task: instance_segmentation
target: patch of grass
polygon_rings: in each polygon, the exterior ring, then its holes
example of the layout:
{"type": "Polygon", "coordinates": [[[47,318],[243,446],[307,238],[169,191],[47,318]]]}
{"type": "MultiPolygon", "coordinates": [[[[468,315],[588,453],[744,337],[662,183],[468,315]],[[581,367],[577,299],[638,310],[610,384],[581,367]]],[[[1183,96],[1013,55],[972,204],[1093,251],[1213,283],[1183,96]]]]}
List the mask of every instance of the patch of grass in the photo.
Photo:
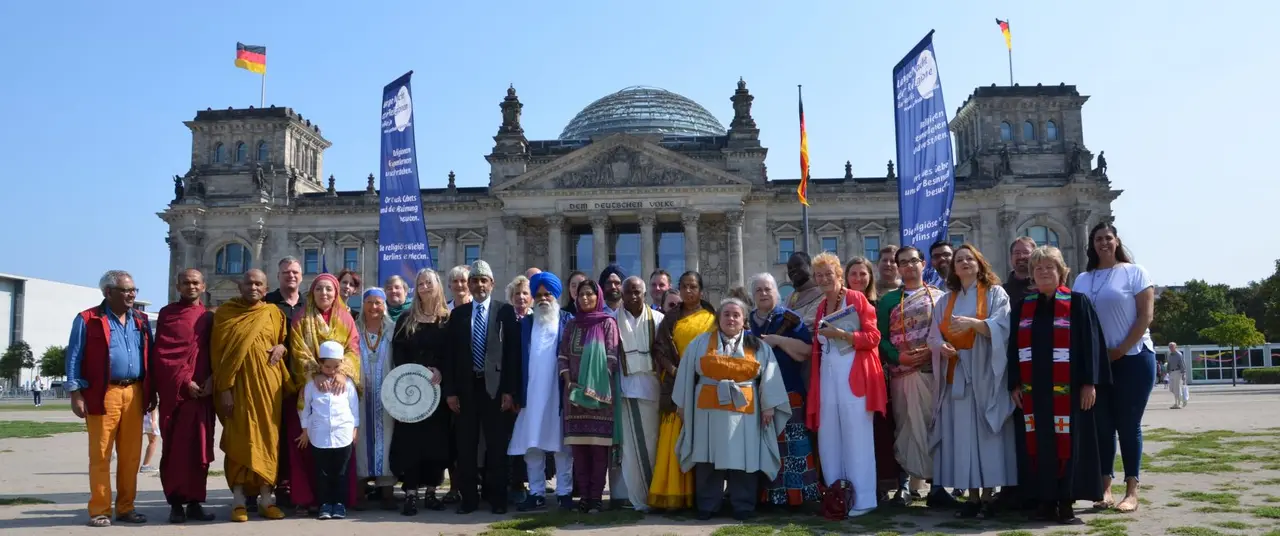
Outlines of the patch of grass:
{"type": "Polygon", "coordinates": [[[0,453],[11,453],[14,451],[11,449],[0,449],[0,453]]]}
{"type": "Polygon", "coordinates": [[[1280,507],[1263,506],[1254,508],[1252,512],[1254,516],[1262,518],[1275,519],[1280,519],[1280,507]]]}
{"type": "Polygon", "coordinates": [[[1271,478],[1269,479],[1259,480],[1254,482],[1255,485],[1270,486],[1280,486],[1280,478],[1271,478]]]}
{"type": "Polygon", "coordinates": [[[1280,503],[1280,497],[1275,496],[1271,495],[1263,495],[1262,498],[1263,502],[1270,503],[1280,503]]]}
{"type": "Polygon", "coordinates": [[[1235,521],[1221,521],[1212,523],[1212,525],[1224,528],[1238,530],[1242,530],[1247,529],[1253,526],[1246,523],[1235,521]]]}
{"type": "Polygon", "coordinates": [[[1051,532],[1046,536],[1072,536],[1081,534],[1083,533],[1075,531],[1069,530],[1059,530],[1051,532]]]}
{"type": "Polygon", "coordinates": [[[1032,531],[1024,530],[1013,530],[1011,531],[1006,531],[998,533],[997,532],[997,536],[1034,536],[1034,533],[1032,531]]]}
{"type": "Polygon", "coordinates": [[[1265,464],[1261,466],[1261,470],[1274,471],[1280,471],[1280,463],[1271,463],[1269,464],[1265,464]]]}
{"type": "Polygon", "coordinates": [[[1227,482],[1220,483],[1214,486],[1214,489],[1225,491],[1241,491],[1250,489],[1250,487],[1245,485],[1234,482],[1229,481],[1227,482]]]}
{"type": "Polygon", "coordinates": [[[1230,464],[1206,461],[1206,462],[1183,461],[1173,463],[1168,465],[1152,463],[1150,464],[1143,463],[1143,471],[1154,473],[1174,473],[1209,474],[1238,473],[1240,469],[1230,464]]]}
{"type": "Polygon", "coordinates": [[[225,472],[222,470],[212,470],[208,471],[208,476],[211,477],[221,477],[225,476],[225,472]]]}
{"type": "Polygon", "coordinates": [[[552,529],[572,525],[601,526],[612,526],[627,525],[636,523],[644,517],[643,513],[630,510],[612,510],[589,515],[578,512],[563,512],[559,511],[537,514],[524,514],[518,515],[511,519],[496,522],[489,525],[490,531],[482,533],[483,536],[504,536],[508,533],[492,531],[510,530],[512,534],[529,534],[529,530],[536,534],[550,534],[552,529]]]}
{"type": "Polygon", "coordinates": [[[1239,506],[1239,495],[1234,493],[1225,492],[1217,493],[1213,493],[1197,491],[1177,492],[1175,496],[1183,499],[1214,504],[1221,506],[1239,506]]]}
{"type": "Polygon", "coordinates": [[[1174,501],[1166,503],[1166,506],[1171,507],[1178,507],[1182,505],[1183,504],[1179,501],[1174,501]]]}
{"type": "Polygon", "coordinates": [[[812,529],[792,524],[776,527],[771,525],[749,524],[742,525],[730,525],[719,528],[712,532],[712,536],[772,536],[776,535],[781,536],[821,536],[824,532],[817,532],[812,529]]]}
{"type": "Polygon", "coordinates": [[[1132,518],[1124,517],[1096,517],[1085,522],[1088,529],[1088,534],[1096,534],[1104,536],[1127,536],[1127,528],[1124,524],[1132,521],[1132,518]]]}
{"type": "Polygon", "coordinates": [[[1224,533],[1211,529],[1203,527],[1184,526],[1180,527],[1173,527],[1168,529],[1168,533],[1172,534],[1188,536],[1226,536],[1224,533]]]}
{"type": "Polygon", "coordinates": [[[85,431],[85,425],[81,423],[42,422],[22,420],[18,421],[0,421],[0,439],[19,438],[41,438],[50,437],[54,434],[78,432],[85,431]]]}
{"type": "Polygon", "coordinates": [[[1201,506],[1193,509],[1194,512],[1201,513],[1238,513],[1243,512],[1243,509],[1233,506],[1201,506]]]}
{"type": "Polygon", "coordinates": [[[38,498],[21,496],[12,497],[0,498],[0,506],[29,505],[53,504],[53,501],[38,498]]]}

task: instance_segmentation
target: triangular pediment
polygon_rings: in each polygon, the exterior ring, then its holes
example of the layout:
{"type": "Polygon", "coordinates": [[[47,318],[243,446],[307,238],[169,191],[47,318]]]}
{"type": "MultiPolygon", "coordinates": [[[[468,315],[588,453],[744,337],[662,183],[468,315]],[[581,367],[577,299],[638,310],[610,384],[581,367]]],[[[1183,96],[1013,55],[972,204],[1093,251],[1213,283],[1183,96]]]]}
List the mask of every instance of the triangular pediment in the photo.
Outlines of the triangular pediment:
{"type": "Polygon", "coordinates": [[[610,136],[528,172],[494,188],[495,192],[513,190],[618,188],[664,186],[749,186],[750,182],[725,171],[710,166],[646,141],[642,138],[620,133],[610,136]]]}

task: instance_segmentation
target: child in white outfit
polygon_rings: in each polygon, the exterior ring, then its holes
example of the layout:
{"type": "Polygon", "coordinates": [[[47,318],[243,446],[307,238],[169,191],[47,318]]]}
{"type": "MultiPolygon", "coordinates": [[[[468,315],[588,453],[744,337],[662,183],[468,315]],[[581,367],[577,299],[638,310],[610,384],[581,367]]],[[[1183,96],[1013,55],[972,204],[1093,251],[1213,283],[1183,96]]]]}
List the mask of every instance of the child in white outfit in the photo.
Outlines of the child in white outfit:
{"type": "MultiPolygon", "coordinates": [[[[304,390],[300,420],[303,430],[298,439],[299,446],[304,447],[310,444],[316,472],[316,483],[321,507],[318,519],[341,519],[346,517],[345,503],[349,501],[347,472],[358,433],[359,419],[357,391],[353,382],[347,377],[345,388],[338,394],[322,392],[312,380],[308,382],[304,390]]],[[[332,378],[337,374],[343,359],[344,349],[343,344],[328,340],[321,345],[318,357],[321,373],[332,378]]]]}

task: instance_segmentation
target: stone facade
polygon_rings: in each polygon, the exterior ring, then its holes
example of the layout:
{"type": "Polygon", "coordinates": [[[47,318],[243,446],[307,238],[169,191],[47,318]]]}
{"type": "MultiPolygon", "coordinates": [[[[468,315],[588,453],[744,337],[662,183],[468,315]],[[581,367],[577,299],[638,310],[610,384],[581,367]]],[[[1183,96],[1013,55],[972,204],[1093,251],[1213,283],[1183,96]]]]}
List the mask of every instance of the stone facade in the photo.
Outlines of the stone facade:
{"type": "MultiPolygon", "coordinates": [[[[572,239],[590,230],[593,256],[576,264],[593,275],[605,267],[616,228],[638,229],[642,272],[655,270],[660,229],[683,230],[685,268],[700,270],[712,298],[766,270],[785,283],[785,253],[804,248],[800,206],[794,198],[798,179],[770,180],[745,81],[740,81],[732,97],[734,118],[724,136],[674,136],[644,133],[617,133],[585,140],[527,140],[519,122],[523,105],[512,87],[501,102],[502,122],[487,160],[491,167],[488,187],[457,187],[451,172],[447,187],[422,189],[428,237],[437,266],[446,269],[478,254],[492,265],[501,284],[533,265],[566,276],[574,258],[572,239]]],[[[235,295],[237,274],[250,267],[264,267],[275,286],[275,262],[286,255],[300,258],[309,273],[326,263],[331,272],[352,264],[370,283],[376,273],[379,200],[371,175],[364,190],[336,191],[333,177],[323,182],[323,151],[330,145],[317,127],[289,108],[202,110],[187,125],[192,133],[192,166],[184,176],[175,177],[175,201],[158,215],[169,224],[170,280],[185,266],[203,269],[215,304],[235,295]]],[[[959,109],[950,125],[958,146],[957,184],[949,238],[977,245],[1000,271],[1008,271],[1008,244],[1024,233],[1058,243],[1075,272],[1083,267],[1087,228],[1111,215],[1111,203],[1118,195],[1084,143],[1080,110],[1087,99],[1072,86],[979,87],[959,109]]],[[[810,249],[833,245],[843,259],[898,242],[897,181],[891,161],[882,177],[853,177],[849,165],[843,178],[810,178],[810,249]]]]}

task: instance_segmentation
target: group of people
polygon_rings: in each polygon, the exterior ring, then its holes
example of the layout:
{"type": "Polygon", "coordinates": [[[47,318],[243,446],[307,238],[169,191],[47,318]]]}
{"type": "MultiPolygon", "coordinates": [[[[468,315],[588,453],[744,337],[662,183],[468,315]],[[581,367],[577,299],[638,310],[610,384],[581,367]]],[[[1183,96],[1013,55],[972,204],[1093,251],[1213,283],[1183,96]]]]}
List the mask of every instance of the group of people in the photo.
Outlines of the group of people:
{"type": "Polygon", "coordinates": [[[1138,508],[1142,413],[1154,382],[1155,361],[1149,334],[1154,290],[1145,269],[1133,263],[1111,224],[1099,224],[1090,234],[1087,268],[1068,289],[1069,270],[1059,250],[1022,236],[1010,246],[1014,270],[1003,283],[975,246],[939,243],[928,254],[942,287],[926,282],[925,254],[913,247],[885,248],[877,260],[796,253],[786,266],[794,291],[784,303],[773,275],[761,273],[714,305],[708,300],[698,271],[673,277],[659,269],[647,281],[610,264],[595,280],[578,271],[565,278],[532,267],[494,296],[495,274],[483,259],[441,274],[424,268],[410,286],[394,275],[380,288],[363,289],[357,273],[319,274],[302,295],[300,264],[290,257],[279,262],[280,289],[268,293],[265,273],[250,269],[240,281],[240,295],[210,311],[202,304],[204,277],[193,269],[178,275],[179,301],[162,309],[153,341],[144,316],[131,309],[136,290],[127,272],[108,272],[101,280],[105,301],[75,318],[67,367],[75,414],[86,417],[90,434],[91,525],[112,523],[109,462],[113,445],[120,452],[115,521],[146,522],[133,507],[142,413],[158,403],[164,442],[160,470],[172,522],[213,519],[203,509],[215,418],[221,422],[225,476],[233,496],[231,520],[285,518],[284,507],[324,519],[346,517],[346,508],[375,502],[409,515],[455,503],[458,514],[474,512],[483,500],[494,513],[556,506],[590,513],[618,506],[642,511],[694,509],[699,520],[713,518],[727,501],[734,519],[749,519],[761,507],[796,507],[819,502],[829,517],[858,516],[885,504],[910,505],[929,487],[927,506],[955,510],[957,517],[986,518],[1005,508],[1033,508],[1037,517],[1071,523],[1076,499],[1129,512],[1138,508]],[[408,364],[423,366],[444,400],[424,421],[400,423],[381,406],[381,385],[396,367],[408,364]],[[1118,434],[1127,492],[1117,504],[1110,491],[1118,434]],[[452,489],[440,496],[446,470],[452,489]]]}

